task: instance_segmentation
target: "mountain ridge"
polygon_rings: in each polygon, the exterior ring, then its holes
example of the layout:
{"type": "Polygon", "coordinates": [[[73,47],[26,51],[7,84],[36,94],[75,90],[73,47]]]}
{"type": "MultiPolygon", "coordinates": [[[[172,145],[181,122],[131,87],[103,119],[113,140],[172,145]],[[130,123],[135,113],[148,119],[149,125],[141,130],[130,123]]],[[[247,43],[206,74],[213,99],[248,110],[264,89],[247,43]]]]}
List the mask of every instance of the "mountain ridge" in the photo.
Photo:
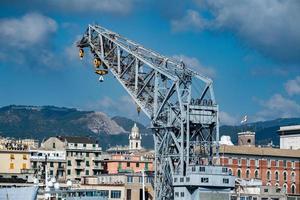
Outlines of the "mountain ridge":
{"type": "MultiPolygon", "coordinates": [[[[126,117],[118,116],[110,117],[106,114],[102,112],[88,111],[82,111],[75,108],[71,108],[51,106],[38,106],[16,105],[10,105],[8,106],[0,107],[0,135],[5,137],[26,138],[30,138],[37,139],[41,141],[46,138],[52,136],[65,135],[86,136],[91,137],[98,141],[104,149],[116,145],[128,145],[128,136],[134,123],[137,123],[142,137],[142,145],[147,148],[153,148],[153,137],[150,130],[142,124],[126,117]]],[[[282,126],[300,124],[300,118],[285,118],[279,119],[249,123],[245,125],[238,125],[234,126],[224,125],[220,127],[220,136],[227,135],[231,136],[233,143],[237,143],[237,133],[244,130],[255,131],[257,144],[266,144],[272,141],[275,145],[279,145],[279,138],[277,131],[281,125],[282,126]]]]}

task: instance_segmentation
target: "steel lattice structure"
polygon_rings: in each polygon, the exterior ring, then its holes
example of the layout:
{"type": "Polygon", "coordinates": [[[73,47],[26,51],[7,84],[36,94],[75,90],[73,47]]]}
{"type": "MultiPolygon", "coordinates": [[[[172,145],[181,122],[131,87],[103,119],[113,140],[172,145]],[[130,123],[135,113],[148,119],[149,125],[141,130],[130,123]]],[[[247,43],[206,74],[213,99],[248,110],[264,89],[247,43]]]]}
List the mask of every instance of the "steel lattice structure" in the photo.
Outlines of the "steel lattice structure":
{"type": "MultiPolygon", "coordinates": [[[[153,130],[155,145],[155,178],[154,183],[156,199],[174,199],[174,176],[190,177],[188,168],[191,166],[204,165],[213,165],[214,159],[218,151],[219,130],[218,129],[218,106],[215,99],[213,89],[212,80],[190,69],[181,61],[163,56],[158,53],[148,49],[118,34],[97,25],[89,25],[85,33],[82,38],[77,44],[80,49],[88,47],[95,58],[100,60],[105,69],[108,69],[121,84],[136,103],[151,120],[151,129],[153,130]]],[[[185,187],[189,187],[188,183],[185,187]]]]}

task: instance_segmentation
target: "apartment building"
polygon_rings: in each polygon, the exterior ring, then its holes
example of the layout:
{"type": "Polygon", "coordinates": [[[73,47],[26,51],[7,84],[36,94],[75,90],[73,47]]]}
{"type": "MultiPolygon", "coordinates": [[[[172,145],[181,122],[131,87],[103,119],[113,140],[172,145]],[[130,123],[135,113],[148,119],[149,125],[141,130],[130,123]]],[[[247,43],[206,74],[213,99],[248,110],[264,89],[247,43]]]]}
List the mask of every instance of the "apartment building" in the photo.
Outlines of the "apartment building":
{"type": "Polygon", "coordinates": [[[51,137],[42,143],[42,148],[49,150],[65,151],[66,155],[66,164],[64,165],[65,173],[65,180],[75,180],[79,182],[81,180],[81,176],[96,175],[101,173],[105,170],[101,155],[102,154],[102,150],[96,142],[96,141],[86,137],[70,136],[59,136],[55,137],[51,137]]]}
{"type": "Polygon", "coordinates": [[[23,145],[22,140],[17,140],[10,138],[1,138],[0,141],[0,158],[1,162],[0,167],[0,174],[19,174],[27,172],[27,171],[30,167],[30,155],[29,151],[32,146],[28,144],[24,144],[23,145]]]}
{"type": "Polygon", "coordinates": [[[50,177],[54,177],[59,182],[64,182],[66,179],[66,175],[65,171],[66,167],[66,152],[64,151],[50,150],[43,150],[40,149],[36,150],[31,150],[30,153],[30,157],[31,167],[35,172],[39,180],[43,180],[45,176],[45,171],[47,167],[48,174],[50,177]]]}
{"type": "Polygon", "coordinates": [[[109,160],[105,160],[106,166],[106,171],[108,174],[127,173],[137,173],[143,170],[146,171],[154,171],[153,160],[154,162],[154,155],[153,155],[146,152],[145,153],[133,154],[119,154],[111,155],[111,157],[109,160]]]}

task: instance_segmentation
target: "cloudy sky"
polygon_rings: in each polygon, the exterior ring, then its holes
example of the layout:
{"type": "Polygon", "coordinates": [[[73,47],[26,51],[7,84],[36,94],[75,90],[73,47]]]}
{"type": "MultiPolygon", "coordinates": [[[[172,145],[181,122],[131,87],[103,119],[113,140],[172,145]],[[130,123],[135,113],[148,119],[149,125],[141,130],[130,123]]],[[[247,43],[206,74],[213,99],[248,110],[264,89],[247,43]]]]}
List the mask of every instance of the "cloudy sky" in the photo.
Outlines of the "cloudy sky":
{"type": "Polygon", "coordinates": [[[79,61],[74,43],[82,34],[89,23],[97,23],[165,55],[181,59],[193,68],[213,79],[217,101],[220,106],[222,124],[237,124],[243,116],[247,114],[250,121],[266,120],[282,117],[300,117],[300,0],[254,0],[250,1],[242,0],[202,0],[184,1],[176,0],[170,1],[148,0],[33,0],[29,1],[3,0],[0,5],[0,107],[11,104],[34,105],[50,105],[74,107],[84,110],[94,110],[107,112],[110,116],[119,115],[126,116],[138,120],[132,101],[113,77],[107,77],[105,83],[99,84],[92,68],[92,60],[79,61]]]}

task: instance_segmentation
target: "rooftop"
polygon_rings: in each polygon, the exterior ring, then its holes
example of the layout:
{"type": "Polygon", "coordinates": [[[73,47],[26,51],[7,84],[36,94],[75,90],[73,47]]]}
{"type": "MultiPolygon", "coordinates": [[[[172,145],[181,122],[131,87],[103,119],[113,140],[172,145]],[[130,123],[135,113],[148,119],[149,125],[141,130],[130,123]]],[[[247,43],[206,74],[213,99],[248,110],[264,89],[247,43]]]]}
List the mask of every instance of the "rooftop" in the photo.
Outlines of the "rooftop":
{"type": "Polygon", "coordinates": [[[221,145],[219,151],[221,156],[223,153],[230,154],[249,155],[271,156],[274,157],[283,157],[300,158],[300,150],[281,149],[277,148],[265,147],[245,146],[235,146],[221,145]]]}
{"type": "Polygon", "coordinates": [[[293,125],[291,126],[284,126],[280,127],[279,131],[278,129],[279,132],[284,131],[292,131],[299,130],[300,132],[300,125],[293,125]]]}
{"type": "Polygon", "coordinates": [[[75,143],[90,144],[95,144],[96,142],[90,138],[89,137],[75,136],[58,136],[56,137],[62,141],[67,141],[69,143],[75,143]]]}

